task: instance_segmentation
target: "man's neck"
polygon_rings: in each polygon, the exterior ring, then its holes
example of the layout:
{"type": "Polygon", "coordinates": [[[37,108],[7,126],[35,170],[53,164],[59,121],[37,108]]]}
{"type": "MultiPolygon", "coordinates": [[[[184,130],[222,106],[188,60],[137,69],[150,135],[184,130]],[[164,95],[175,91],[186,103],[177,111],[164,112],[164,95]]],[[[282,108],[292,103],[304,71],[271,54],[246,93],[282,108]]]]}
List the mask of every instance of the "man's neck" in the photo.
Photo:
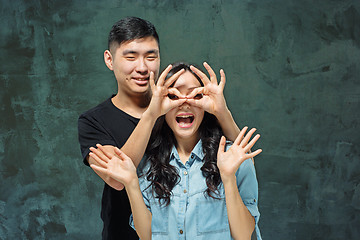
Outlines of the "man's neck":
{"type": "Polygon", "coordinates": [[[150,92],[142,95],[136,96],[129,96],[125,94],[121,93],[118,92],[111,100],[114,105],[121,110],[132,116],[136,118],[140,118],[147,108],[150,102],[151,97],[151,93],[150,92]]]}

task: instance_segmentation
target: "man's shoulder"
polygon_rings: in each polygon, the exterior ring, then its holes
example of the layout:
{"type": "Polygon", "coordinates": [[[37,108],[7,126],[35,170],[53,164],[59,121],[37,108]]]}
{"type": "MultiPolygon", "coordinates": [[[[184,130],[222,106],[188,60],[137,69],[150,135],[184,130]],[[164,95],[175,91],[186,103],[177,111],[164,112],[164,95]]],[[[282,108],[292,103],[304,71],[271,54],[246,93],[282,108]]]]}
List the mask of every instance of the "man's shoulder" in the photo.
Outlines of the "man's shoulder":
{"type": "Polygon", "coordinates": [[[98,115],[102,115],[103,113],[111,110],[111,97],[94,107],[84,112],[80,115],[80,118],[87,117],[93,117],[98,115]]]}

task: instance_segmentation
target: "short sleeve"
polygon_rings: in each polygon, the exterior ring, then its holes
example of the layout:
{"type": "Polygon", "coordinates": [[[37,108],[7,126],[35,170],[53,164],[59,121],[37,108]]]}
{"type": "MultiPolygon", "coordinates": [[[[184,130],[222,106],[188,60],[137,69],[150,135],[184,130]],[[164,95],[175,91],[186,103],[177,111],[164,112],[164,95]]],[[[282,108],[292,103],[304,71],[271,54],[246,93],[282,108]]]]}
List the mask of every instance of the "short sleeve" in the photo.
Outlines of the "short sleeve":
{"type": "Polygon", "coordinates": [[[93,146],[94,148],[96,144],[111,145],[115,146],[117,145],[101,124],[94,118],[90,116],[84,114],[79,117],[78,122],[78,138],[80,145],[82,155],[84,164],[89,165],[86,159],[90,151],[89,148],[93,146]]]}

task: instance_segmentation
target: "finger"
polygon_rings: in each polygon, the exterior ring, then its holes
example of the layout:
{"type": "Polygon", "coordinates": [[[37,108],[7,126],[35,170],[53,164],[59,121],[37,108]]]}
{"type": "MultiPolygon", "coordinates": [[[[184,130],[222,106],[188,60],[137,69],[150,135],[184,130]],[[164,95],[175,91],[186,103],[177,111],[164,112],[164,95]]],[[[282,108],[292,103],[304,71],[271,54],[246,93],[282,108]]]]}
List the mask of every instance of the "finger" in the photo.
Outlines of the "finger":
{"type": "Polygon", "coordinates": [[[166,80],[164,86],[168,88],[169,87],[173,84],[173,82],[177,80],[178,79],[180,75],[184,73],[185,69],[182,69],[180,70],[169,78],[167,79],[166,80]]]}
{"type": "Polygon", "coordinates": [[[191,93],[187,95],[187,98],[194,98],[196,95],[201,93],[202,95],[203,93],[204,87],[198,87],[194,89],[190,92],[191,93]]]}
{"type": "Polygon", "coordinates": [[[257,150],[246,155],[247,158],[253,158],[262,152],[262,149],[257,149],[257,150]]]}
{"type": "Polygon", "coordinates": [[[105,168],[107,168],[107,161],[105,161],[100,158],[95,154],[91,152],[90,151],[89,156],[93,159],[94,159],[96,163],[105,168]]]}
{"type": "Polygon", "coordinates": [[[153,72],[151,70],[150,75],[150,80],[149,78],[150,85],[152,92],[154,92],[155,84],[154,76],[155,76],[153,72]]]}
{"type": "Polygon", "coordinates": [[[223,69],[221,69],[220,72],[221,80],[220,78],[219,88],[220,86],[222,90],[224,89],[226,81],[225,73],[223,69]]]}
{"type": "Polygon", "coordinates": [[[240,132],[236,139],[235,138],[234,145],[240,145],[241,141],[242,140],[244,135],[246,132],[248,128],[246,125],[240,132]]]}
{"type": "Polygon", "coordinates": [[[245,152],[249,152],[254,145],[258,140],[260,138],[260,134],[257,134],[245,147],[245,149],[244,147],[245,152]]]}
{"type": "Polygon", "coordinates": [[[104,147],[100,144],[96,144],[96,145],[98,148],[99,149],[102,151],[105,156],[109,159],[111,159],[114,155],[108,152],[105,147],[104,147]]]}
{"type": "Polygon", "coordinates": [[[104,168],[98,166],[94,164],[91,164],[90,166],[94,171],[99,172],[103,174],[108,174],[108,170],[104,168]]]}
{"type": "Polygon", "coordinates": [[[255,128],[252,128],[246,135],[242,141],[241,140],[240,146],[244,148],[248,143],[252,135],[256,130],[255,128]]]}
{"type": "Polygon", "coordinates": [[[172,66],[170,63],[167,68],[166,67],[164,71],[163,71],[158,79],[157,84],[159,86],[163,86],[165,79],[170,70],[171,70],[172,66]]]}
{"type": "Polygon", "coordinates": [[[124,161],[125,160],[131,160],[125,153],[116,147],[114,151],[115,151],[116,155],[122,160],[124,161]]]}
{"type": "Polygon", "coordinates": [[[225,149],[226,139],[223,135],[220,140],[218,151],[218,154],[224,153],[225,151],[225,149]]]}
{"type": "Polygon", "coordinates": [[[210,81],[206,75],[207,74],[205,74],[201,71],[195,67],[194,66],[190,66],[190,68],[200,79],[204,85],[205,86],[210,83],[210,81]]]}
{"type": "Polygon", "coordinates": [[[202,108],[204,107],[203,97],[202,99],[198,99],[188,98],[187,100],[187,104],[188,103],[193,106],[195,107],[202,108]]]}
{"type": "Polygon", "coordinates": [[[212,83],[216,83],[217,85],[217,80],[215,72],[213,70],[207,62],[204,62],[203,64],[206,69],[208,72],[210,76],[210,80],[212,83]]]}
{"type": "Polygon", "coordinates": [[[168,94],[172,94],[178,96],[176,97],[181,98],[185,99],[186,97],[185,95],[181,94],[179,90],[175,88],[169,88],[168,90],[168,94]]]}
{"type": "Polygon", "coordinates": [[[110,159],[105,155],[104,154],[101,150],[97,149],[98,148],[91,147],[90,150],[92,153],[98,157],[103,161],[108,162],[110,159]]]}
{"type": "Polygon", "coordinates": [[[184,98],[182,99],[172,100],[170,103],[170,109],[169,111],[174,108],[178,107],[185,103],[187,100],[188,99],[184,99],[184,98]]]}

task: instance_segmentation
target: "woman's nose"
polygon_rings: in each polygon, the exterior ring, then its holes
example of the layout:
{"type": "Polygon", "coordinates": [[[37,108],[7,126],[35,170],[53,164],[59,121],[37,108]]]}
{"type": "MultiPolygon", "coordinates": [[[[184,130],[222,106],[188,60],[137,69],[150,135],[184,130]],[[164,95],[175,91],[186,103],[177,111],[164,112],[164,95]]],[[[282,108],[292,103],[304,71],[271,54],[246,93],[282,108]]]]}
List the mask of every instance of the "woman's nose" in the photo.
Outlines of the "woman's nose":
{"type": "Polygon", "coordinates": [[[179,106],[179,109],[183,110],[184,109],[189,109],[190,107],[190,105],[186,102],[183,103],[183,104],[179,106]]]}

